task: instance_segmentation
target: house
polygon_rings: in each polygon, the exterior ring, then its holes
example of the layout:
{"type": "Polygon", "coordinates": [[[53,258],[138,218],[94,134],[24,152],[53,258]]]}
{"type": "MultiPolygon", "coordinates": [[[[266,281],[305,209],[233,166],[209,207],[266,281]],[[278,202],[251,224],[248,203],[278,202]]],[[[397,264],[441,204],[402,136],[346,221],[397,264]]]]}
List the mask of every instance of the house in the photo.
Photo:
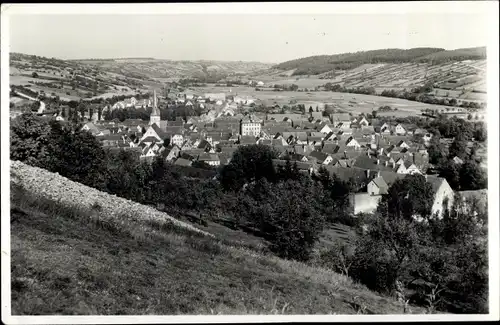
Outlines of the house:
{"type": "Polygon", "coordinates": [[[320,132],[325,135],[331,133],[333,131],[333,127],[331,127],[327,124],[326,123],[322,123],[318,128],[319,132],[320,132]]]}
{"type": "Polygon", "coordinates": [[[357,149],[359,149],[361,146],[357,140],[353,137],[349,137],[346,141],[346,143],[345,143],[347,147],[351,147],[357,149]]]}
{"type": "Polygon", "coordinates": [[[397,124],[395,128],[395,129],[394,133],[398,135],[406,135],[407,131],[405,127],[401,124],[397,124]]]}
{"type": "Polygon", "coordinates": [[[140,157],[141,159],[146,158],[152,158],[156,157],[157,153],[157,150],[153,147],[154,143],[152,143],[150,144],[145,146],[142,150],[140,157]]]}
{"type": "Polygon", "coordinates": [[[118,147],[119,143],[122,142],[122,143],[126,141],[123,135],[117,134],[109,134],[111,135],[107,135],[100,137],[99,136],[99,140],[104,147],[118,147]]]}
{"type": "Polygon", "coordinates": [[[350,124],[351,120],[351,115],[350,117],[349,113],[334,113],[330,115],[330,118],[334,126],[335,127],[339,127],[337,126],[341,123],[347,124],[350,124]]]}
{"type": "Polygon", "coordinates": [[[247,135],[245,136],[241,136],[239,140],[239,144],[242,145],[250,145],[257,144],[257,138],[255,136],[247,135]]]}
{"type": "Polygon", "coordinates": [[[367,192],[371,195],[380,195],[387,194],[389,188],[395,181],[399,179],[403,179],[406,175],[396,174],[397,173],[387,171],[387,172],[382,171],[377,173],[377,177],[370,181],[367,186],[367,192]]]}
{"type": "Polygon", "coordinates": [[[170,143],[179,147],[182,147],[185,141],[184,142],[184,137],[182,134],[176,133],[177,134],[172,134],[170,139],[170,143]]]}
{"type": "Polygon", "coordinates": [[[306,155],[295,153],[291,153],[293,154],[289,154],[290,161],[291,160],[296,161],[307,162],[309,161],[306,155]]]}
{"type": "Polygon", "coordinates": [[[262,121],[254,116],[249,116],[244,118],[240,121],[240,125],[241,129],[240,134],[243,136],[249,136],[247,135],[255,136],[259,136],[261,132],[261,125],[262,121]]]}
{"type": "Polygon", "coordinates": [[[365,188],[369,181],[375,176],[371,175],[367,175],[366,171],[362,169],[354,167],[337,167],[329,165],[328,166],[324,166],[331,175],[335,175],[337,177],[341,180],[346,182],[350,182],[355,186],[354,191],[359,191],[365,188]]]}
{"type": "Polygon", "coordinates": [[[180,148],[176,145],[173,146],[163,147],[165,149],[161,151],[161,153],[162,157],[168,162],[173,160],[179,157],[180,153],[180,148]]]}
{"type": "Polygon", "coordinates": [[[311,151],[313,152],[309,153],[308,157],[313,159],[314,160],[319,164],[326,165],[330,164],[333,160],[332,156],[328,154],[318,151],[311,151]]]}
{"type": "Polygon", "coordinates": [[[166,137],[166,133],[161,130],[159,126],[155,123],[148,127],[146,131],[142,136],[140,140],[141,144],[143,141],[144,143],[149,142],[158,142],[162,143],[164,138],[166,137]]]}
{"type": "Polygon", "coordinates": [[[96,135],[100,133],[101,131],[94,123],[90,122],[88,122],[82,126],[82,130],[85,131],[89,131],[91,134],[96,135]]]}
{"type": "Polygon", "coordinates": [[[152,100],[150,99],[141,99],[143,100],[138,100],[135,105],[135,108],[146,108],[152,106],[152,100]]]}
{"type": "Polygon", "coordinates": [[[395,145],[400,148],[405,148],[409,149],[410,147],[411,146],[404,141],[405,140],[401,140],[395,145]]]}
{"type": "MultiPolygon", "coordinates": [[[[304,173],[309,175],[315,171],[315,169],[312,163],[308,162],[304,162],[296,161],[297,162],[293,162],[293,164],[296,164],[299,171],[299,172],[304,173]]],[[[277,168],[280,166],[285,168],[287,161],[282,159],[273,159],[272,162],[274,167],[277,168]]]]}
{"type": "Polygon", "coordinates": [[[363,116],[357,123],[358,124],[362,127],[368,127],[369,125],[369,123],[367,119],[363,116]]]}
{"type": "Polygon", "coordinates": [[[207,152],[211,150],[212,148],[212,144],[211,146],[210,142],[205,139],[201,139],[194,142],[194,146],[195,148],[200,150],[203,152],[207,152]]]}
{"type": "Polygon", "coordinates": [[[411,161],[406,161],[402,164],[398,165],[397,172],[397,173],[402,174],[414,174],[416,173],[421,174],[421,172],[415,164],[411,161]]]}
{"type": "Polygon", "coordinates": [[[174,163],[174,165],[188,167],[192,165],[192,161],[188,159],[182,158],[177,158],[174,163]]]}
{"type": "Polygon", "coordinates": [[[219,166],[220,164],[220,159],[218,155],[214,153],[203,153],[198,156],[197,160],[205,163],[211,166],[219,166]]]}
{"type": "Polygon", "coordinates": [[[442,218],[444,210],[452,207],[454,199],[454,193],[452,189],[448,183],[445,178],[438,177],[430,175],[426,175],[426,181],[431,184],[432,188],[434,192],[434,198],[432,208],[432,214],[437,216],[438,218],[442,218]]]}

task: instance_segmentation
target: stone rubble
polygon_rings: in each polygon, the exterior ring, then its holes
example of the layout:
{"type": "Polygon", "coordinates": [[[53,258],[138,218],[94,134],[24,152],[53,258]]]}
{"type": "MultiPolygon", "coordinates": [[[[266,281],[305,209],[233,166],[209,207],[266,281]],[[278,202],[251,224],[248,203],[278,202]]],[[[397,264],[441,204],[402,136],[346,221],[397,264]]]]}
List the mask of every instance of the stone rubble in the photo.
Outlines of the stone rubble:
{"type": "Polygon", "coordinates": [[[58,202],[64,206],[91,211],[96,205],[100,205],[99,218],[106,220],[122,223],[128,220],[141,223],[145,223],[149,220],[154,220],[162,222],[170,222],[178,227],[201,233],[212,237],[213,235],[198,229],[191,225],[176,219],[163,212],[161,212],[153,208],[107,193],[98,190],[70,180],[56,173],[52,173],[44,169],[27,165],[19,161],[10,161],[10,167],[11,183],[15,184],[33,194],[58,202]]]}

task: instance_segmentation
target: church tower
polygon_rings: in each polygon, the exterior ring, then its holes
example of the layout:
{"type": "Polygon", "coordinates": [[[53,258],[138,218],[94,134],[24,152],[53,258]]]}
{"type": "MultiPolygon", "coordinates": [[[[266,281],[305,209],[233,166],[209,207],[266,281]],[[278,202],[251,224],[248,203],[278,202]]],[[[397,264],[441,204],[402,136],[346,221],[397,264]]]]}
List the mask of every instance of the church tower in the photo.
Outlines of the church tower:
{"type": "Polygon", "coordinates": [[[155,89],[153,92],[153,107],[152,112],[150,116],[150,120],[149,125],[151,125],[156,124],[159,128],[160,126],[160,120],[161,122],[160,112],[157,106],[157,102],[156,91],[155,89]]]}

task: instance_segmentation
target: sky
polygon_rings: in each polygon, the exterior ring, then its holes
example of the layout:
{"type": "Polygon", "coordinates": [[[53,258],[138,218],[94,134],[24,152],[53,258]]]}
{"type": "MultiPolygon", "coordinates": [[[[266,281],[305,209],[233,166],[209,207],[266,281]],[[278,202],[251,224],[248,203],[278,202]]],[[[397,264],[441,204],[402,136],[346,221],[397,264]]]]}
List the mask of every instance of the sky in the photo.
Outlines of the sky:
{"type": "Polygon", "coordinates": [[[161,59],[184,60],[255,61],[269,63],[275,63],[315,55],[328,55],[340,53],[389,48],[436,47],[448,49],[482,46],[488,45],[487,21],[482,13],[456,13],[450,14],[428,13],[406,14],[231,14],[170,14],[98,15],[94,14],[56,15],[39,14],[33,15],[10,15],[9,22],[10,51],[64,59],[146,57],[161,59]]]}

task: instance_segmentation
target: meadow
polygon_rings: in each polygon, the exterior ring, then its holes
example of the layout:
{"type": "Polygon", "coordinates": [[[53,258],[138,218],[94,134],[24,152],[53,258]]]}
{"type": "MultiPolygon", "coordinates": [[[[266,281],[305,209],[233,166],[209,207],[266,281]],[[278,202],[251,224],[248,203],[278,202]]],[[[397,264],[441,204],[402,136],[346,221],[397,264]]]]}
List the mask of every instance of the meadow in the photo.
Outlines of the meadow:
{"type": "MultiPolygon", "coordinates": [[[[370,95],[347,93],[342,93],[323,91],[304,92],[292,91],[279,91],[281,92],[266,90],[256,91],[254,87],[242,86],[224,87],[208,86],[206,87],[192,87],[196,93],[202,94],[207,93],[219,93],[223,92],[237,96],[246,97],[257,99],[270,106],[277,104],[281,106],[284,105],[290,105],[291,101],[297,101],[297,103],[315,103],[331,104],[346,111],[359,114],[362,113],[367,114],[380,107],[387,105],[398,109],[383,115],[406,116],[420,116],[423,109],[437,109],[439,110],[449,108],[448,106],[435,105],[406,100],[402,99],[370,95]]],[[[323,80],[323,84],[328,81],[323,80]]]]}

